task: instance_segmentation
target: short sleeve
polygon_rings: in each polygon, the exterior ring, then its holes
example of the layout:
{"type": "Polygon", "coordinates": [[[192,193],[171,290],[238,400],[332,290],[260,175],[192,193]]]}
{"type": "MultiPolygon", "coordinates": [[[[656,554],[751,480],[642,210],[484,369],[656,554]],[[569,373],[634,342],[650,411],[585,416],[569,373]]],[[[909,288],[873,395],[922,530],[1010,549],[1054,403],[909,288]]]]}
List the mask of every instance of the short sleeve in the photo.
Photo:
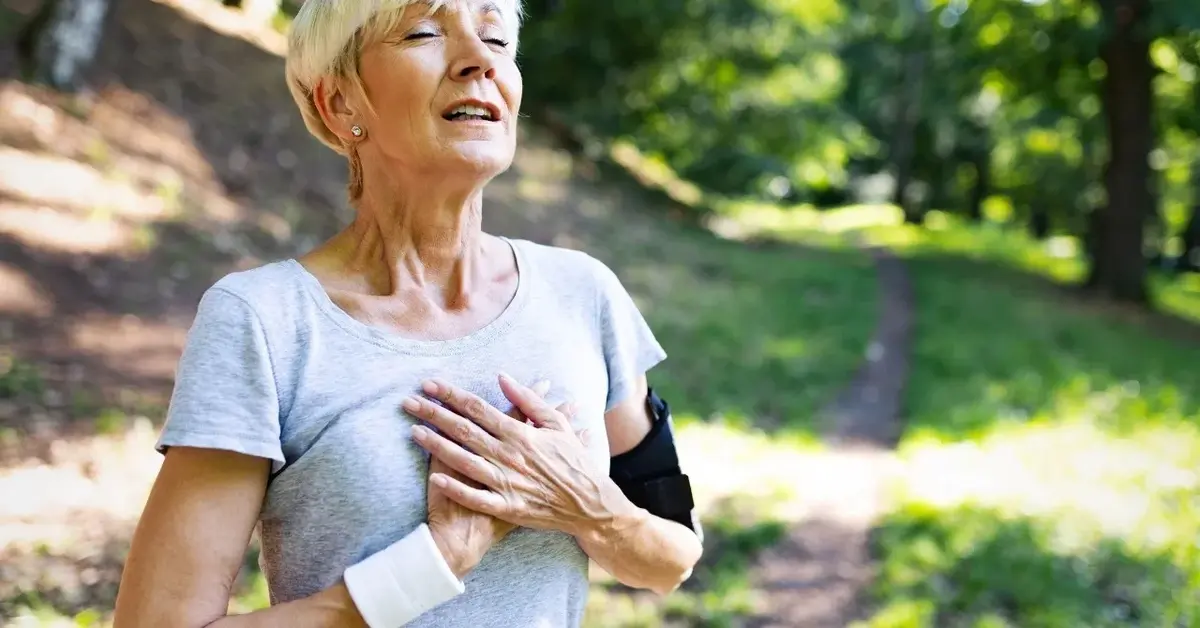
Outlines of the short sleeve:
{"type": "Polygon", "coordinates": [[[177,368],[174,388],[169,404],[166,422],[155,448],[162,454],[173,445],[219,449],[274,460],[273,469],[283,465],[283,456],[280,441],[280,415],[278,395],[265,330],[253,308],[242,298],[220,287],[212,287],[202,297],[177,368]]]}
{"type": "Polygon", "coordinates": [[[608,373],[609,385],[605,411],[610,411],[632,393],[637,378],[665,359],[667,354],[658,341],[632,298],[614,272],[606,266],[597,262],[600,267],[598,321],[608,373]]]}

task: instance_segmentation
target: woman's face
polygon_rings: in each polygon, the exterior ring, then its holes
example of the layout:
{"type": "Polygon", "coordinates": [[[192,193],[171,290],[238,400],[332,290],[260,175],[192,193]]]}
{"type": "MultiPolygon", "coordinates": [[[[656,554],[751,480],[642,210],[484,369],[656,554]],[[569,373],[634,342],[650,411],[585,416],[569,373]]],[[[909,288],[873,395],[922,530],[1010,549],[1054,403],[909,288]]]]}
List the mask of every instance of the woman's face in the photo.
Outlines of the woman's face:
{"type": "Polygon", "coordinates": [[[466,177],[491,178],[508,168],[514,157],[518,115],[522,94],[522,79],[515,61],[515,41],[510,41],[505,21],[514,17],[503,13],[497,3],[486,0],[454,0],[433,14],[423,2],[410,5],[398,27],[382,41],[364,50],[358,67],[374,114],[362,106],[353,107],[364,118],[368,141],[389,167],[400,167],[410,172],[461,173],[466,177]]]}

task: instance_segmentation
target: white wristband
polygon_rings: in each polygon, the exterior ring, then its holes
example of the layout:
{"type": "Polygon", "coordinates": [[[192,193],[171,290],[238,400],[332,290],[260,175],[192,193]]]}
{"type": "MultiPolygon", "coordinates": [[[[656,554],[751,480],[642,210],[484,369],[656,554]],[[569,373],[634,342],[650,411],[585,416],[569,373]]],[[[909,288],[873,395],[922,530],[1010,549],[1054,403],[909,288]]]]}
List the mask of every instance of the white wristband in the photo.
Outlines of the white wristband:
{"type": "Polygon", "coordinates": [[[402,539],[345,570],[344,582],[357,608],[370,628],[398,628],[432,608],[461,594],[465,589],[463,582],[456,577],[434,542],[427,524],[423,523],[402,539]]]}

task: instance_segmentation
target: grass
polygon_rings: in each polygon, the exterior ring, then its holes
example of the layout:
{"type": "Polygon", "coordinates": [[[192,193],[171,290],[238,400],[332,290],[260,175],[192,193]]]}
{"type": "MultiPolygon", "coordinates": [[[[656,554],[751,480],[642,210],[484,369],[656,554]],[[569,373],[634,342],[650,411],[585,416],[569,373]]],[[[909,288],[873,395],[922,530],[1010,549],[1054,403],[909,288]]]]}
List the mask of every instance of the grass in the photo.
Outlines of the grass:
{"type": "MultiPolygon", "coordinates": [[[[720,226],[737,236],[763,235],[833,248],[843,248],[854,242],[884,246],[905,256],[918,259],[936,258],[948,266],[963,264],[971,266],[970,275],[978,280],[994,280],[1011,283],[1017,277],[1014,272],[1072,285],[1082,280],[1087,269],[1080,240],[1069,236],[1055,236],[1043,241],[1035,241],[1021,227],[998,222],[972,223],[954,215],[936,211],[929,212],[923,226],[904,224],[899,209],[890,205],[863,205],[820,211],[807,207],[784,208],[768,205],[740,203],[719,205],[720,226]]],[[[1200,323],[1200,275],[1193,274],[1175,278],[1152,272],[1149,280],[1151,293],[1157,308],[1166,313],[1200,323]]]]}
{"type": "MultiPolygon", "coordinates": [[[[963,627],[1200,626],[1200,473],[1200,370],[1195,368],[1197,347],[1123,311],[1082,302],[1051,286],[1079,282],[1086,271],[1077,240],[1062,237],[1040,242],[1001,224],[972,225],[945,214],[933,213],[924,227],[904,225],[892,207],[850,207],[828,213],[744,205],[721,208],[732,219],[727,228],[740,237],[765,234],[837,249],[857,241],[886,246],[906,257],[914,282],[917,326],[910,384],[906,392],[907,429],[898,452],[900,472],[893,479],[891,511],[876,528],[872,543],[881,567],[871,592],[876,612],[863,624],[872,628],[963,627]]],[[[1149,282],[1157,308],[1177,318],[1200,322],[1200,276],[1172,278],[1154,274],[1149,282]]]]}
{"type": "MultiPolygon", "coordinates": [[[[1194,544],[1200,532],[1200,370],[1195,369],[1195,347],[1109,311],[1071,299],[1036,278],[1075,282],[1084,269],[1070,240],[1039,243],[995,226],[972,226],[936,218],[932,230],[891,223],[852,229],[856,237],[888,245],[908,256],[917,302],[917,327],[910,385],[906,393],[907,430],[899,451],[902,472],[894,479],[894,508],[878,527],[873,542],[882,567],[872,593],[878,610],[865,624],[872,627],[977,626],[983,627],[1180,626],[1200,625],[1200,553],[1194,544]]],[[[1160,306],[1178,316],[1200,320],[1193,277],[1170,282],[1155,277],[1153,285],[1160,306]]],[[[791,236],[841,246],[848,234],[826,226],[795,229],[791,236]]]]}
{"type": "Polygon", "coordinates": [[[1003,511],[967,506],[943,510],[912,506],[890,517],[878,534],[880,546],[892,549],[886,555],[875,591],[889,603],[868,623],[874,628],[919,626],[1040,627],[1194,626],[1200,617],[1194,597],[1197,580],[1179,565],[1180,561],[1195,561],[1196,550],[1184,551],[1188,556],[1133,547],[1125,538],[1101,538],[1084,547],[1062,547],[1055,526],[1042,519],[1014,516],[1003,511]]]}
{"type": "Polygon", "coordinates": [[[1117,322],[1021,286],[975,283],[964,267],[914,261],[920,316],[913,375],[907,401],[910,429],[900,451],[906,472],[897,480],[898,511],[883,522],[877,548],[884,568],[874,590],[883,607],[871,626],[1024,626],[1193,625],[1200,620],[1200,601],[1193,595],[1200,576],[1195,540],[1200,534],[1200,476],[1200,373],[1193,366],[1195,352],[1130,324],[1117,322]]]}
{"type": "Polygon", "coordinates": [[[860,362],[875,321],[876,288],[873,267],[863,254],[760,250],[711,237],[659,231],[661,250],[644,249],[633,264],[615,255],[611,262],[638,303],[651,326],[671,357],[653,372],[653,383],[673,405],[674,414],[681,423],[716,421],[747,430],[766,430],[778,437],[814,444],[819,408],[848,380],[860,362]]]}
{"type": "Polygon", "coordinates": [[[11,355],[0,346],[0,400],[23,398],[37,398],[43,393],[45,386],[43,379],[36,365],[11,355]]]}

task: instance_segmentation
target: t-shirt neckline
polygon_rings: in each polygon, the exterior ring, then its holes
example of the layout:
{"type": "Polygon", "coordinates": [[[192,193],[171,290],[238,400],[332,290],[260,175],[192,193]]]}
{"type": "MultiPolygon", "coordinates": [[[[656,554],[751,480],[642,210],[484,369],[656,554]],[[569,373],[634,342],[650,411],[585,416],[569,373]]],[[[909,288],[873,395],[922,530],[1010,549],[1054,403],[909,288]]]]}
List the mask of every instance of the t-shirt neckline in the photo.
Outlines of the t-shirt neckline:
{"type": "Polygon", "coordinates": [[[421,355],[450,355],[462,353],[487,344],[510,329],[519,316],[528,300],[532,282],[531,267],[517,242],[499,235],[512,251],[517,268],[517,288],[513,297],[497,317],[479,329],[467,335],[447,340],[427,340],[411,338],[366,324],[354,318],[334,303],[317,278],[313,275],[295,258],[285,260],[286,265],[300,280],[305,290],[322,313],[336,325],[348,333],[363,340],[401,353],[421,355]]]}

